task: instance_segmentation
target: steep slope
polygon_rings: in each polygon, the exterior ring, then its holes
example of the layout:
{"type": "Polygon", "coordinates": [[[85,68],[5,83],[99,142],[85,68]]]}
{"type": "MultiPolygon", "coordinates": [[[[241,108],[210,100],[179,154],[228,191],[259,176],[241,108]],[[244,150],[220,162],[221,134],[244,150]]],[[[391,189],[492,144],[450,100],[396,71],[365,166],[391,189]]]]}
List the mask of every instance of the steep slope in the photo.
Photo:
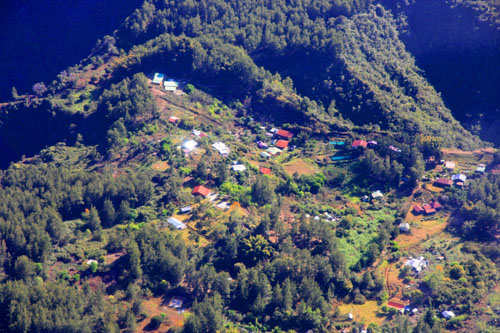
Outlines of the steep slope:
{"type": "Polygon", "coordinates": [[[500,90],[500,3],[494,0],[482,1],[412,1],[408,3],[403,1],[385,0],[383,3],[399,17],[401,36],[409,51],[415,56],[418,66],[425,71],[425,75],[436,90],[442,93],[443,100],[452,112],[455,118],[484,139],[500,143],[496,130],[500,125],[500,103],[498,97],[500,90]]]}
{"type": "MultiPolygon", "coordinates": [[[[265,1],[258,4],[248,1],[222,1],[207,4],[183,1],[175,5],[163,2],[149,1],[127,19],[125,24],[116,35],[118,46],[128,49],[139,42],[144,42],[162,33],[168,33],[174,36],[185,35],[191,38],[199,38],[221,44],[235,45],[244,49],[256,64],[272,72],[277,71],[284,77],[291,77],[300,94],[329,109],[331,115],[341,114],[357,124],[376,124],[385,129],[407,132],[412,135],[421,133],[442,138],[445,144],[469,148],[477,144],[470,134],[455,122],[439,96],[423,77],[400,41],[390,14],[381,7],[369,9],[368,3],[352,2],[352,6],[324,1],[307,2],[300,5],[285,2],[265,1]]],[[[220,78],[214,77],[214,83],[221,84],[220,78]]]]}

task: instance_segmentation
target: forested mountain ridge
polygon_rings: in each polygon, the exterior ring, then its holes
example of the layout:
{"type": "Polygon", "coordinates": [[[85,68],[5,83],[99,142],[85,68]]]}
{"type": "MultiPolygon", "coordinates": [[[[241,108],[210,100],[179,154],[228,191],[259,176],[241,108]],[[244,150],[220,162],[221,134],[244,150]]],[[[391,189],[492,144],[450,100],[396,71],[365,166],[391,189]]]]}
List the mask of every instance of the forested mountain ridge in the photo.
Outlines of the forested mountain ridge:
{"type": "Polygon", "coordinates": [[[421,76],[411,57],[400,42],[389,12],[382,9],[368,9],[369,3],[323,2],[317,1],[298,4],[290,3],[264,2],[260,3],[248,2],[195,3],[187,1],[170,7],[166,2],[148,2],[125,21],[124,27],[117,34],[117,45],[124,48],[134,40],[142,41],[161,32],[213,40],[218,40],[244,48],[255,63],[271,71],[278,71],[284,77],[291,76],[299,93],[321,103],[326,110],[332,104],[331,113],[335,115],[335,105],[343,116],[358,124],[373,123],[383,127],[417,133],[422,132],[440,137],[447,142],[470,145],[473,138],[455,122],[437,94],[421,76]],[[361,32],[362,22],[366,22],[365,31],[361,32]],[[366,38],[358,38],[360,33],[365,34],[366,38]],[[378,29],[378,33],[369,30],[378,29]]]}
{"type": "Polygon", "coordinates": [[[36,83],[31,94],[13,94],[13,101],[0,106],[0,332],[118,332],[153,331],[174,333],[239,332],[337,332],[404,333],[497,331],[500,321],[500,251],[500,153],[469,133],[456,121],[400,37],[404,34],[404,15],[388,5],[359,0],[225,1],[149,0],[131,14],[113,35],[101,37],[88,57],[58,74],[51,83],[36,83]],[[482,148],[467,152],[456,148],[482,148]]]}
{"type": "Polygon", "coordinates": [[[466,128],[488,141],[499,143],[496,131],[499,125],[500,113],[498,94],[500,90],[500,6],[498,1],[435,1],[431,3],[424,1],[403,1],[383,0],[383,4],[391,9],[398,22],[401,39],[415,58],[418,66],[425,71],[425,76],[436,89],[442,93],[442,98],[453,114],[466,128]]]}

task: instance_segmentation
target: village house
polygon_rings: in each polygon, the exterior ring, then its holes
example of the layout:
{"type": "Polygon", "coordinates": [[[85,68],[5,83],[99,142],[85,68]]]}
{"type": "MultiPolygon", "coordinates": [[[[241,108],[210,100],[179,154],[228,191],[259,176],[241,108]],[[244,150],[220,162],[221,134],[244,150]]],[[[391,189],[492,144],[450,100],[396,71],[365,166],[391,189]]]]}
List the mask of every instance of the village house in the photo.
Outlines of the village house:
{"type": "Polygon", "coordinates": [[[455,162],[449,161],[445,161],[445,167],[447,170],[451,170],[450,171],[455,169],[455,166],[456,168],[455,162]]]}
{"type": "Polygon", "coordinates": [[[173,92],[177,89],[178,85],[178,82],[171,80],[167,80],[169,81],[164,81],[164,88],[166,91],[170,91],[173,92]]]}
{"type": "Polygon", "coordinates": [[[419,205],[415,205],[413,208],[413,214],[416,215],[422,214],[424,212],[423,208],[419,205]]]}
{"type": "Polygon", "coordinates": [[[435,186],[444,187],[451,187],[453,183],[454,182],[450,179],[442,178],[438,178],[434,183],[435,186]]]}
{"type": "Polygon", "coordinates": [[[278,140],[275,145],[277,147],[281,149],[285,149],[288,145],[288,141],[284,140],[278,140]]]}
{"type": "Polygon", "coordinates": [[[280,138],[287,140],[289,140],[293,137],[293,133],[290,132],[285,130],[279,129],[281,130],[276,131],[275,135],[280,138]]]}
{"type": "Polygon", "coordinates": [[[437,201],[432,201],[434,202],[431,202],[430,206],[437,211],[441,210],[443,208],[441,204],[437,201]]]}
{"type": "Polygon", "coordinates": [[[364,140],[356,140],[352,143],[351,147],[356,149],[361,148],[359,147],[366,148],[367,146],[367,142],[364,140]]]}
{"type": "Polygon", "coordinates": [[[210,196],[211,190],[201,185],[199,185],[195,187],[194,188],[192,192],[193,195],[200,195],[204,197],[210,196]]]}
{"type": "Polygon", "coordinates": [[[380,192],[382,191],[378,190],[374,192],[371,195],[373,199],[380,199],[384,197],[384,195],[380,192]]]}
{"type": "Polygon", "coordinates": [[[227,156],[230,152],[230,150],[224,143],[220,142],[215,142],[217,143],[212,144],[212,147],[216,149],[219,153],[219,154],[223,156],[227,156]]]}
{"type": "Polygon", "coordinates": [[[266,175],[270,175],[271,174],[271,170],[268,168],[260,168],[259,172],[266,175]]]}
{"type": "Polygon", "coordinates": [[[186,229],[186,225],[180,221],[176,219],[171,217],[172,218],[168,218],[167,222],[173,226],[178,230],[181,230],[186,229]]]}
{"type": "Polygon", "coordinates": [[[372,140],[367,142],[367,146],[370,148],[372,148],[378,145],[377,141],[374,141],[372,140]]]}
{"type": "Polygon", "coordinates": [[[174,116],[170,116],[172,117],[169,117],[168,121],[173,124],[176,124],[179,120],[179,118],[174,116]]]}
{"type": "Polygon", "coordinates": [[[153,78],[152,83],[156,85],[161,85],[164,79],[164,74],[160,73],[155,73],[153,78]]]}
{"type": "Polygon", "coordinates": [[[192,140],[185,140],[182,144],[182,146],[181,146],[184,151],[188,153],[188,152],[192,152],[197,146],[198,144],[196,141],[192,140]]]}
{"type": "Polygon", "coordinates": [[[422,207],[424,211],[425,215],[431,215],[437,212],[436,211],[430,204],[425,204],[427,205],[423,205],[423,207],[422,207]]]}
{"type": "Polygon", "coordinates": [[[241,172],[246,170],[246,169],[245,165],[241,164],[236,164],[231,166],[232,170],[236,172],[241,172]]]}
{"type": "Polygon", "coordinates": [[[408,266],[418,274],[428,266],[428,261],[422,256],[421,256],[417,258],[412,258],[408,260],[405,264],[405,266],[408,266]]]}
{"type": "Polygon", "coordinates": [[[477,172],[481,174],[484,174],[486,169],[486,166],[484,164],[480,164],[476,169],[476,173],[477,172]]]}
{"type": "Polygon", "coordinates": [[[261,151],[260,156],[266,159],[270,158],[272,155],[267,152],[262,152],[261,151]]]}
{"type": "Polygon", "coordinates": [[[271,147],[267,149],[267,151],[270,155],[274,156],[276,155],[280,155],[282,152],[279,148],[275,147],[271,147]]]}

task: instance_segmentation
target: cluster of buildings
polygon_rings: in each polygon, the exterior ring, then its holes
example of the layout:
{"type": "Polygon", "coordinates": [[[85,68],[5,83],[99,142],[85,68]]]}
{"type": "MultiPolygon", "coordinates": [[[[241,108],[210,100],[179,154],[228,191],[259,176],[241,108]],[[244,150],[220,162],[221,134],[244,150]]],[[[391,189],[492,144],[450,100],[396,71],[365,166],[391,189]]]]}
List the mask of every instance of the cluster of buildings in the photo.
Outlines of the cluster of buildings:
{"type": "Polygon", "coordinates": [[[284,149],[288,149],[292,150],[296,147],[292,146],[289,147],[289,143],[293,136],[291,132],[281,129],[272,128],[269,132],[265,133],[267,137],[273,137],[271,148],[268,144],[261,140],[257,141],[257,144],[260,149],[266,149],[265,151],[261,152],[260,156],[267,159],[273,156],[280,155],[284,149]]]}
{"type": "Polygon", "coordinates": [[[422,205],[415,205],[412,210],[414,215],[421,215],[419,214],[430,215],[435,214],[436,212],[441,210],[444,207],[437,201],[432,201],[431,203],[422,205]]]}

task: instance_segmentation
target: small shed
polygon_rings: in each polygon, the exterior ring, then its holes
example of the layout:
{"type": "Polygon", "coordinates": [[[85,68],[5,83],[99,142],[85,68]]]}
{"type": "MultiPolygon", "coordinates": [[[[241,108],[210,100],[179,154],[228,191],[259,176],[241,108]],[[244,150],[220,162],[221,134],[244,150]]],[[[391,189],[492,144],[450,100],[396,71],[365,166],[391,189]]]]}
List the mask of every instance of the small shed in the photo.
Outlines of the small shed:
{"type": "Polygon", "coordinates": [[[384,197],[384,195],[380,192],[382,191],[378,190],[374,192],[371,195],[373,199],[380,199],[384,197]]]}
{"type": "Polygon", "coordinates": [[[191,212],[192,208],[189,206],[184,207],[180,208],[180,212],[183,214],[191,212]]]}
{"type": "Polygon", "coordinates": [[[453,311],[450,311],[446,310],[441,313],[444,318],[448,320],[449,319],[451,319],[455,317],[455,315],[453,311]]]}
{"type": "Polygon", "coordinates": [[[257,143],[259,148],[264,149],[265,149],[269,148],[268,144],[264,142],[260,141],[258,142],[257,143]]]}
{"type": "Polygon", "coordinates": [[[463,174],[456,174],[452,175],[452,178],[451,178],[453,182],[465,182],[467,178],[467,176],[463,174]]]}
{"type": "Polygon", "coordinates": [[[437,201],[434,201],[430,204],[431,208],[432,208],[436,210],[437,211],[441,210],[443,208],[441,204],[437,201]]]}
{"type": "Polygon", "coordinates": [[[167,222],[173,226],[178,230],[186,229],[186,225],[180,221],[176,219],[171,217],[172,218],[168,218],[167,222]]]}
{"type": "Polygon", "coordinates": [[[476,172],[483,174],[485,173],[486,167],[484,164],[480,164],[476,169],[476,172]]]}
{"type": "Polygon", "coordinates": [[[170,123],[175,124],[179,121],[179,118],[174,116],[171,116],[168,120],[170,123]]]}
{"type": "Polygon", "coordinates": [[[153,79],[152,83],[157,85],[161,85],[164,79],[164,74],[160,73],[155,73],[153,79]]]}
{"type": "Polygon", "coordinates": [[[409,224],[407,223],[401,223],[399,226],[400,231],[403,232],[407,233],[410,232],[411,228],[409,224]]]}

